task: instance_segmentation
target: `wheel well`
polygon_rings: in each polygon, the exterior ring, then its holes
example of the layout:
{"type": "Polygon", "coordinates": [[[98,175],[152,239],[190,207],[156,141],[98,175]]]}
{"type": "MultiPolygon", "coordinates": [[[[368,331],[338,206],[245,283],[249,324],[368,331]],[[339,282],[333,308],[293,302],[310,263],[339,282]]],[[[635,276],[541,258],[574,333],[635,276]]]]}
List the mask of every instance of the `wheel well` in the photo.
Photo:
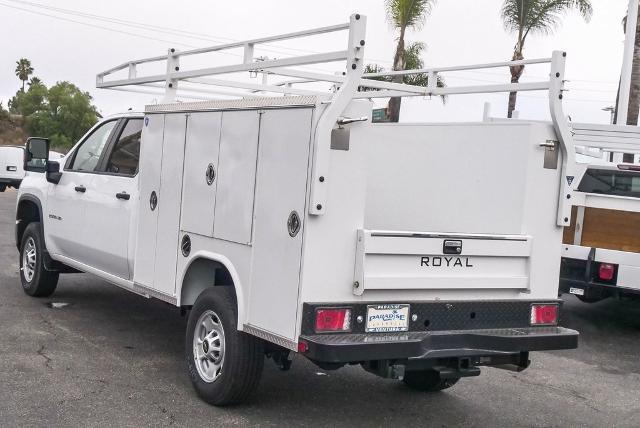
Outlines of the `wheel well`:
{"type": "Polygon", "coordinates": [[[16,213],[16,244],[19,249],[24,232],[28,225],[33,222],[42,222],[40,209],[36,202],[29,200],[23,200],[19,202],[16,213]]]}
{"type": "Polygon", "coordinates": [[[198,258],[191,263],[184,277],[181,290],[181,296],[180,305],[183,307],[193,305],[200,294],[209,287],[216,286],[229,286],[235,289],[233,280],[231,274],[225,265],[217,261],[202,258],[198,258]]]}

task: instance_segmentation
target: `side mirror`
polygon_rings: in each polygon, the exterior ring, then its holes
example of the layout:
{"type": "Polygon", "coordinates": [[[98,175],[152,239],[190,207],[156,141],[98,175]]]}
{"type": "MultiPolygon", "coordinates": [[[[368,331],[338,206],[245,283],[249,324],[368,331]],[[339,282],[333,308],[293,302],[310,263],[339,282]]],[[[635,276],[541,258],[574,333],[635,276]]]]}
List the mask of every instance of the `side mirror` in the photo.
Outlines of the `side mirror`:
{"type": "Polygon", "coordinates": [[[27,140],[25,148],[24,171],[41,172],[47,172],[47,168],[49,153],[49,149],[50,143],[49,139],[37,137],[32,137],[27,140]]]}
{"type": "Polygon", "coordinates": [[[49,183],[58,184],[61,178],[62,174],[60,171],[60,166],[59,162],[55,161],[48,161],[47,164],[46,178],[49,183]]]}

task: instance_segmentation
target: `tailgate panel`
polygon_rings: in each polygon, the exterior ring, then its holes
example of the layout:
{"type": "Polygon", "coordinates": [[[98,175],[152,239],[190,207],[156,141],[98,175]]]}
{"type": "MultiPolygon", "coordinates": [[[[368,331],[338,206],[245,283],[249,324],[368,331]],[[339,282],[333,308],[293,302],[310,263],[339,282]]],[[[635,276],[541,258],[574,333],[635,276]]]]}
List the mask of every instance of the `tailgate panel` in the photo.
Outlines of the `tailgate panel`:
{"type": "Polygon", "coordinates": [[[531,253],[531,237],[522,235],[494,235],[400,232],[363,230],[358,230],[358,237],[354,286],[354,294],[361,295],[366,290],[464,289],[527,289],[529,285],[529,260],[531,253]],[[460,254],[443,254],[444,242],[450,240],[462,241],[462,249],[460,254]]]}

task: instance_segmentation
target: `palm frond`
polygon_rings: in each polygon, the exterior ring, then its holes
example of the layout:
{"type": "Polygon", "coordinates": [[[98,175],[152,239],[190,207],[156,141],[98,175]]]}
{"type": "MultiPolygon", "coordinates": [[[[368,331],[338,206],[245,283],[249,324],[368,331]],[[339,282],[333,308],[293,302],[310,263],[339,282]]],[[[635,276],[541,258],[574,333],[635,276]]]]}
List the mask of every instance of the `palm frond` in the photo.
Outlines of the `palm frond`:
{"type": "Polygon", "coordinates": [[[548,34],[553,32],[559,25],[562,17],[571,10],[577,10],[586,21],[590,20],[593,10],[590,0],[505,0],[501,12],[504,27],[508,31],[520,33],[524,39],[529,32],[535,33],[548,34]]]}
{"type": "Polygon", "coordinates": [[[409,27],[414,28],[420,28],[426,17],[430,15],[432,9],[436,2],[436,0],[385,0],[385,5],[388,22],[398,28],[405,28],[409,27]]]}

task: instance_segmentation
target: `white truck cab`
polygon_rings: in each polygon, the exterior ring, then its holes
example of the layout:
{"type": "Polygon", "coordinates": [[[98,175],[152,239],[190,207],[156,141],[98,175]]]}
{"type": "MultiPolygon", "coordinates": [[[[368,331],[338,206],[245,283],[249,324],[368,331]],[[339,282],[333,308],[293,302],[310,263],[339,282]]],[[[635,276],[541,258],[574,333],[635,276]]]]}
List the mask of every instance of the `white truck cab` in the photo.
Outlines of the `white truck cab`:
{"type": "MultiPolygon", "coordinates": [[[[43,297],[54,292],[60,273],[87,271],[130,291],[190,310],[185,345],[189,375],[198,394],[209,403],[222,406],[244,400],[257,387],[266,354],[283,369],[290,367],[290,353],[298,353],[327,370],[357,363],[376,375],[401,380],[418,391],[436,391],[450,387],[461,378],[480,374],[481,365],[524,370],[529,364],[529,351],[576,348],[578,333],[558,326],[561,304],[557,292],[562,227],[569,223],[574,151],[560,103],[565,57],[560,51],[545,61],[553,68],[550,81],[487,88],[491,91],[549,90],[554,123],[371,124],[372,98],[477,92],[478,88],[424,88],[371,80],[363,75],[365,16],[353,15],[347,24],[186,52],[171,50],[164,56],[132,61],[98,75],[98,88],[160,84],[166,89],[167,103],[147,106],[144,112],[106,118],[91,129],[60,163],[47,161],[48,140],[34,139],[27,144],[26,170],[17,205],[16,243],[20,251],[21,281],[26,294],[43,297]],[[347,50],[323,54],[254,62],[253,45],[337,31],[350,31],[347,50]],[[180,57],[235,48],[246,49],[241,64],[194,70],[180,70],[180,57]],[[226,85],[225,94],[240,89],[238,98],[175,103],[174,98],[183,84],[226,85]],[[344,75],[310,73],[295,66],[338,60],[347,61],[344,75]],[[330,83],[330,92],[295,87],[285,80],[269,83],[267,74],[330,83]],[[205,77],[241,72],[264,73],[263,84],[205,77]],[[166,61],[167,75],[145,76],[136,73],[137,64],[166,61]],[[110,75],[128,69],[129,77],[116,80],[110,75]],[[379,90],[361,93],[363,86],[379,90]]],[[[508,62],[478,66],[482,68],[511,66],[508,62]]]]}

